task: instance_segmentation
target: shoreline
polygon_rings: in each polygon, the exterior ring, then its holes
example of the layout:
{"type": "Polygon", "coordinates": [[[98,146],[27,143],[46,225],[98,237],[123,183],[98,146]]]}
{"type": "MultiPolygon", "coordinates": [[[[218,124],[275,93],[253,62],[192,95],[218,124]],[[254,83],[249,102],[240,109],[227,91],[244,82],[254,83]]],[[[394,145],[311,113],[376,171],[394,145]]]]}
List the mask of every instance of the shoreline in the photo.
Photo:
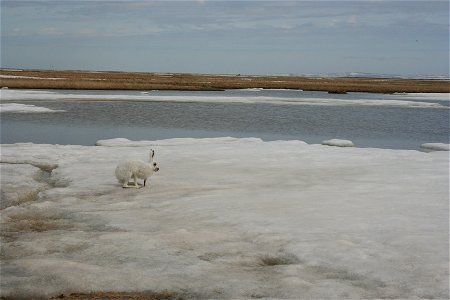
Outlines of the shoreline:
{"type": "Polygon", "coordinates": [[[249,89],[253,88],[272,89],[286,89],[310,91],[322,91],[334,94],[344,94],[350,92],[389,93],[450,93],[450,80],[442,79],[412,79],[390,78],[336,77],[281,76],[238,75],[218,75],[175,73],[112,72],[76,71],[24,70],[0,69],[0,82],[2,88],[27,89],[62,89],[85,90],[135,90],[139,91],[154,90],[189,91],[221,91],[229,89],[249,89]]]}

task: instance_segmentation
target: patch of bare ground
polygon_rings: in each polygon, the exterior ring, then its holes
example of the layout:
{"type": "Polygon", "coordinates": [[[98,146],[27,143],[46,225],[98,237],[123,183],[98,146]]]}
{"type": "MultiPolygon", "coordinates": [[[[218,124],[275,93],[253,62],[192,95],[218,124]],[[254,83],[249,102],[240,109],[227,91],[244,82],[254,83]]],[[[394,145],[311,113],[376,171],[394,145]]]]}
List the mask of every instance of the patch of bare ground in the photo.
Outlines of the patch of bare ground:
{"type": "Polygon", "coordinates": [[[81,299],[86,300],[123,300],[127,299],[140,300],[180,300],[185,299],[177,293],[168,291],[157,292],[149,291],[143,292],[103,292],[81,293],[73,293],[66,295],[62,294],[49,299],[56,299],[77,300],[81,299]]]}
{"type": "Polygon", "coordinates": [[[60,299],[67,300],[181,300],[186,299],[179,294],[175,292],[166,291],[158,292],[149,291],[137,292],[116,292],[101,291],[97,292],[83,293],[78,293],[62,294],[54,296],[50,298],[38,297],[0,297],[0,300],[32,300],[30,299],[39,300],[49,300],[47,299],[56,300],[60,299]]]}
{"type": "Polygon", "coordinates": [[[288,253],[282,253],[284,254],[274,255],[263,255],[259,257],[258,258],[258,265],[263,266],[271,266],[286,265],[297,264],[301,262],[299,258],[292,254],[288,253]]]}
{"type": "Polygon", "coordinates": [[[11,240],[21,234],[33,232],[41,232],[53,230],[69,229],[73,226],[59,214],[40,210],[27,210],[23,209],[15,213],[11,213],[2,219],[0,231],[0,237],[11,240]]]}
{"type": "Polygon", "coordinates": [[[231,89],[262,88],[267,89],[293,89],[309,91],[324,91],[334,93],[359,92],[388,93],[402,92],[415,93],[450,93],[450,80],[442,80],[409,79],[387,78],[350,78],[346,77],[334,78],[283,76],[252,76],[238,75],[234,76],[224,75],[186,74],[176,73],[172,74],[150,73],[108,72],[64,71],[25,71],[18,71],[3,69],[0,74],[5,77],[0,78],[1,87],[29,89],[71,89],[94,90],[166,90],[209,91],[231,89]]]}

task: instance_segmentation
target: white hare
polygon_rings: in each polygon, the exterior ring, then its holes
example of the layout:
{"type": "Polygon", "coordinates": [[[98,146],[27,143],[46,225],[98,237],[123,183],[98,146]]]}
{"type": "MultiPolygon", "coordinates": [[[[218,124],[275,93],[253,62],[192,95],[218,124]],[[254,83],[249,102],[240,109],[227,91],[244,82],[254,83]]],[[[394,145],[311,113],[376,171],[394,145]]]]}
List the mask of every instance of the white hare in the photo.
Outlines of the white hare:
{"type": "Polygon", "coordinates": [[[128,160],[120,162],[116,168],[115,173],[116,177],[123,188],[129,187],[128,183],[132,177],[134,180],[134,187],[139,188],[137,181],[138,178],[143,180],[143,186],[145,186],[148,178],[155,172],[159,171],[159,168],[156,162],[153,162],[155,152],[151,149],[148,163],[140,160],[128,160]]]}

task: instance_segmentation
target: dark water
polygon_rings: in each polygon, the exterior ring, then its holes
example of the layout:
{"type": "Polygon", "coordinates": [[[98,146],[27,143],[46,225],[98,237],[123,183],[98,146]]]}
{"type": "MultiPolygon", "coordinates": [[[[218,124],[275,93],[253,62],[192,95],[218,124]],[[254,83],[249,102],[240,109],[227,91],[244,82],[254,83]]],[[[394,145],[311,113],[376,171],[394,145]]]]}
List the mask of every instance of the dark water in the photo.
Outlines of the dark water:
{"type": "MultiPolygon", "coordinates": [[[[132,140],[152,140],[179,137],[192,137],[196,138],[228,136],[239,137],[259,137],[265,140],[296,139],[312,143],[319,143],[326,139],[336,138],[352,140],[357,146],[400,149],[418,149],[421,143],[434,142],[449,143],[449,109],[383,107],[291,105],[223,103],[194,103],[127,101],[110,101],[40,100],[22,102],[67,112],[51,113],[1,113],[1,143],[29,142],[38,143],[94,145],[97,140],[120,137],[132,140]]],[[[233,96],[246,95],[255,92],[241,91],[229,91],[228,94],[233,96]]],[[[369,100],[373,94],[364,94],[369,100]]],[[[351,100],[352,95],[343,95],[351,100]]],[[[186,93],[172,93],[180,96],[186,93]]],[[[15,99],[13,103],[22,103],[15,99]]]]}

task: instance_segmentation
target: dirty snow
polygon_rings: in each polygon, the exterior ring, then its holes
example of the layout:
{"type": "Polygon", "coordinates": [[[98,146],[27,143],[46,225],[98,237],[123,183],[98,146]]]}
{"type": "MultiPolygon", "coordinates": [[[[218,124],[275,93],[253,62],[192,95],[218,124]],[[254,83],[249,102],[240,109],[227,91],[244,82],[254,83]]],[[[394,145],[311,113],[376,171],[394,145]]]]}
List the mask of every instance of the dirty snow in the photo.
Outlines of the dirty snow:
{"type": "Polygon", "coordinates": [[[450,146],[449,144],[441,143],[425,143],[420,146],[421,149],[433,151],[448,151],[450,150],[450,146]]]}
{"type": "Polygon", "coordinates": [[[349,140],[335,139],[329,139],[331,140],[326,140],[322,142],[322,145],[334,146],[343,147],[354,147],[354,143],[353,142],[349,140]]]}
{"type": "MultiPolygon", "coordinates": [[[[40,189],[39,185],[23,187],[23,183],[36,181],[47,184],[33,201],[11,201],[1,212],[2,253],[1,260],[1,296],[53,296],[69,292],[168,290],[177,292],[188,298],[301,298],[305,299],[420,298],[448,298],[449,243],[448,152],[429,152],[360,148],[346,148],[311,145],[298,141],[264,142],[258,139],[215,138],[211,139],[180,139],[136,142],[123,139],[99,141],[97,146],[19,144],[2,146],[1,158],[2,190],[40,189]],[[155,159],[162,170],[150,178],[149,186],[141,189],[122,189],[114,177],[114,167],[124,158],[147,159],[149,145],[156,151],[155,159]],[[33,165],[25,169],[11,168],[16,166],[33,165]]],[[[15,197],[13,192],[4,197],[15,197]]]]}
{"type": "Polygon", "coordinates": [[[38,167],[25,163],[20,164],[1,164],[1,196],[0,209],[21,204],[22,203],[37,200],[38,193],[50,187],[44,180],[45,173],[43,173],[38,167]]]}

